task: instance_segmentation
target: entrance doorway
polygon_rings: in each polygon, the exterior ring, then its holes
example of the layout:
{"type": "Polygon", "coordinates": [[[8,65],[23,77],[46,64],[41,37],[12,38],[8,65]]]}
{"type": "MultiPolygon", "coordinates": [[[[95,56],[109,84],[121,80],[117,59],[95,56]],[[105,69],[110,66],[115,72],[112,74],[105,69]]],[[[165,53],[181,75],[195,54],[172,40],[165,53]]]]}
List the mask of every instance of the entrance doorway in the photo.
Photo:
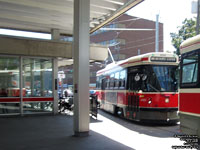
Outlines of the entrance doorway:
{"type": "Polygon", "coordinates": [[[53,58],[40,58],[22,57],[0,56],[0,115],[16,115],[23,114],[46,113],[53,113],[53,104],[54,100],[53,87],[53,58]]]}

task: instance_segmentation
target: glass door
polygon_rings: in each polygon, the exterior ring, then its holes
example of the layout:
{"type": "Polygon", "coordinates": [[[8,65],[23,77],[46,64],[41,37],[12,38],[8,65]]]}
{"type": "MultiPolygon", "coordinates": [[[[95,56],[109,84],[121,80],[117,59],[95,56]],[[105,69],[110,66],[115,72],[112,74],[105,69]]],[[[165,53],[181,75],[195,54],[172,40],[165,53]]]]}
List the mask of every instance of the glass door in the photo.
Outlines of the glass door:
{"type": "Polygon", "coordinates": [[[53,81],[53,70],[52,59],[48,59],[30,58],[24,58],[22,67],[23,71],[23,92],[24,90],[23,94],[23,113],[26,114],[38,113],[49,112],[53,112],[53,85],[52,87],[53,81]]]}
{"type": "Polygon", "coordinates": [[[20,71],[19,67],[20,65],[20,61],[19,57],[12,57],[4,56],[0,56],[0,115],[7,115],[20,114],[20,75],[20,71]]]}
{"type": "Polygon", "coordinates": [[[137,70],[134,72],[132,72],[128,74],[128,91],[129,89],[128,96],[128,114],[129,114],[128,118],[133,119],[138,119],[139,117],[139,102],[138,89],[138,85],[137,81],[138,82],[140,77],[139,76],[137,70]]]}

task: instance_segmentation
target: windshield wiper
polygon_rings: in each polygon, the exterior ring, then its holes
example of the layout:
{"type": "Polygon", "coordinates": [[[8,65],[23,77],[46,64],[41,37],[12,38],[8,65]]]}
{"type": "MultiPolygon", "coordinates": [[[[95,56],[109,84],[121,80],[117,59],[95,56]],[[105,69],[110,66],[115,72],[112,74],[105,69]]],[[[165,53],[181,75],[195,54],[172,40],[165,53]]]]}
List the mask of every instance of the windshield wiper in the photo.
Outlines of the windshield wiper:
{"type": "Polygon", "coordinates": [[[155,87],[148,83],[149,86],[157,92],[161,92],[161,91],[155,88],[155,87]]]}

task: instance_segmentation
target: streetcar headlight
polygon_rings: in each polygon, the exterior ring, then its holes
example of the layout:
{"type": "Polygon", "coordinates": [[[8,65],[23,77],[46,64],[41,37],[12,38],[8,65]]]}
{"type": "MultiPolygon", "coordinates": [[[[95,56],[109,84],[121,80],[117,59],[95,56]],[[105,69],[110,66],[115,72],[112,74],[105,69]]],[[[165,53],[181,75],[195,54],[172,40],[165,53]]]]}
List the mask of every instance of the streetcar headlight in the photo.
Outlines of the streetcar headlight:
{"type": "Polygon", "coordinates": [[[153,102],[150,100],[149,99],[148,104],[151,104],[153,102]]]}
{"type": "Polygon", "coordinates": [[[166,98],[165,101],[167,103],[169,103],[169,98],[166,98]]]}

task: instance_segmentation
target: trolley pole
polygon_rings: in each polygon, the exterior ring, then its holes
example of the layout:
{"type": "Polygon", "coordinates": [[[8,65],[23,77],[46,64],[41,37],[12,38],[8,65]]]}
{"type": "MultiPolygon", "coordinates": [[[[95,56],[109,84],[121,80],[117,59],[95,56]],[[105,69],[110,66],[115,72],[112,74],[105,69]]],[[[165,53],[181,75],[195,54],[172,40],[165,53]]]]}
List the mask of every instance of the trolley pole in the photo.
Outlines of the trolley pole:
{"type": "Polygon", "coordinates": [[[157,14],[156,17],[156,30],[155,43],[155,52],[159,52],[159,14],[157,14]]]}

